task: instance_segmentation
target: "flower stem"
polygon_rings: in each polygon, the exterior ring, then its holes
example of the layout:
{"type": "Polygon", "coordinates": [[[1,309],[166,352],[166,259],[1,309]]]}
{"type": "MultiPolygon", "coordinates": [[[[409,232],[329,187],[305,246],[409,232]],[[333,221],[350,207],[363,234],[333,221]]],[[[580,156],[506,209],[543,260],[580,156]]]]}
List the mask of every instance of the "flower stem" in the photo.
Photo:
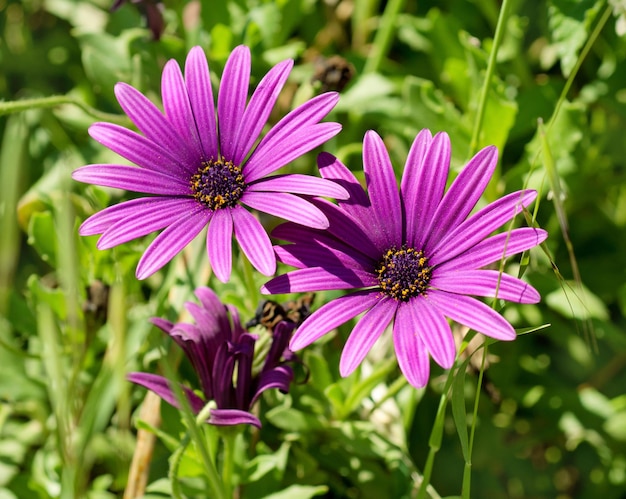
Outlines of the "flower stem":
{"type": "Polygon", "coordinates": [[[440,401],[436,417],[431,432],[429,440],[429,454],[428,454],[422,477],[422,481],[418,490],[417,499],[425,499],[428,486],[430,482],[435,456],[441,446],[443,435],[444,418],[448,400],[448,396],[454,377],[455,368],[449,370],[445,385],[441,395],[440,401]]]}
{"type": "Polygon", "coordinates": [[[102,112],[73,97],[65,95],[58,95],[46,97],[29,99],[24,99],[13,101],[0,102],[0,116],[7,114],[16,113],[26,111],[33,109],[46,109],[55,107],[66,104],[71,104],[77,106],[89,115],[98,120],[111,122],[128,126],[130,122],[126,116],[107,113],[102,112]]]}
{"type": "Polygon", "coordinates": [[[501,6],[493,42],[492,49],[489,56],[484,82],[481,90],[477,112],[470,143],[469,156],[471,157],[477,152],[481,129],[483,124],[487,103],[487,99],[491,85],[491,82],[495,69],[498,50],[501,45],[511,5],[511,0],[503,0],[501,6]]]}
{"type": "Polygon", "coordinates": [[[478,410],[480,398],[480,388],[482,385],[488,346],[484,343],[481,364],[478,377],[475,395],[474,406],[468,448],[469,449],[468,454],[469,458],[465,464],[464,469],[462,485],[462,495],[463,499],[470,499],[471,479],[471,471],[472,465],[471,458],[473,450],[473,446],[476,429],[476,422],[478,418],[478,410]]]}
{"type": "Polygon", "coordinates": [[[381,18],[379,28],[376,33],[374,40],[363,70],[364,74],[377,72],[383,60],[388,52],[393,38],[396,32],[396,20],[405,3],[405,0],[390,0],[387,4],[384,12],[381,18]]]}
{"type": "MultiPolygon", "coordinates": [[[[175,379],[174,372],[165,355],[161,360],[167,380],[171,380],[170,385],[180,406],[180,411],[188,428],[188,433],[191,439],[195,444],[203,463],[208,481],[214,493],[213,497],[217,499],[225,499],[228,497],[224,491],[224,487],[216,468],[215,463],[211,456],[199,425],[204,424],[195,417],[192,411],[187,398],[184,394],[180,385],[175,379]]],[[[198,417],[204,418],[204,410],[210,410],[210,406],[204,408],[198,417]]]]}
{"type": "Polygon", "coordinates": [[[224,446],[222,477],[222,481],[228,498],[229,497],[233,497],[233,476],[235,452],[235,442],[238,432],[237,426],[233,428],[225,427],[221,429],[220,434],[223,440],[224,446]]]}

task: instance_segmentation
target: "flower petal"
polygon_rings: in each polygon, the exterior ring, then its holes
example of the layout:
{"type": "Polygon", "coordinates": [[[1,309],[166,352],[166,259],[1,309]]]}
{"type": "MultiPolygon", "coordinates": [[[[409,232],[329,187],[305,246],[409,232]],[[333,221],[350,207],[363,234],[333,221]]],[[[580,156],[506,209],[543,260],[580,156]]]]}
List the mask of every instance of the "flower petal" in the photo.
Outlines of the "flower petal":
{"type": "Polygon", "coordinates": [[[449,369],[454,363],[456,355],[456,347],[450,326],[442,313],[436,308],[431,306],[421,297],[417,297],[399,307],[403,309],[405,308],[409,310],[403,310],[402,320],[404,321],[402,333],[409,334],[418,335],[425,347],[437,364],[445,369],[449,369]]]}
{"type": "Polygon", "coordinates": [[[230,426],[242,424],[249,424],[258,428],[262,426],[260,421],[257,417],[246,411],[235,409],[212,409],[210,412],[210,416],[207,422],[217,426],[230,426]]]}
{"type": "Polygon", "coordinates": [[[425,238],[424,230],[433,216],[443,196],[449,171],[451,149],[449,137],[446,133],[438,133],[432,139],[429,130],[422,130],[414,141],[407,159],[402,179],[401,189],[406,227],[406,239],[409,245],[422,248],[425,238]]]}
{"type": "Polygon", "coordinates": [[[439,241],[464,220],[472,210],[489,182],[497,163],[497,148],[490,146],[479,151],[459,174],[450,187],[439,204],[428,226],[424,231],[426,235],[425,247],[431,248],[437,245],[439,241]]]}
{"type": "Polygon", "coordinates": [[[430,290],[424,298],[446,316],[459,323],[490,337],[500,340],[509,341],[515,339],[516,335],[515,331],[509,322],[504,319],[501,315],[485,304],[473,298],[467,296],[455,294],[437,290],[430,290]]]}
{"type": "Polygon", "coordinates": [[[79,229],[79,235],[84,236],[98,234],[103,232],[114,224],[127,217],[132,216],[139,212],[146,211],[150,211],[167,210],[172,207],[178,206],[181,202],[181,198],[159,197],[145,197],[130,200],[108,207],[96,213],[83,222],[79,229]]]}
{"type": "Polygon", "coordinates": [[[297,223],[313,228],[324,229],[329,226],[328,220],[324,214],[315,206],[309,201],[292,194],[279,192],[271,194],[246,191],[240,199],[241,203],[249,206],[254,209],[297,223]]]}
{"type": "Polygon", "coordinates": [[[448,272],[458,270],[475,270],[490,264],[534,247],[540,244],[547,238],[548,234],[545,230],[526,227],[515,229],[510,232],[501,233],[484,240],[468,250],[452,259],[445,262],[438,267],[438,272],[448,272]]]}
{"type": "Polygon", "coordinates": [[[254,145],[267,121],[277,99],[279,94],[283,87],[293,66],[293,60],[285,60],[272,68],[259,83],[251,98],[249,103],[243,115],[236,140],[236,147],[232,161],[238,165],[242,163],[254,145]]]}
{"type": "Polygon", "coordinates": [[[422,388],[427,384],[430,371],[428,350],[420,338],[420,335],[415,334],[415,326],[412,315],[408,315],[412,307],[406,307],[400,306],[397,311],[394,323],[393,333],[394,347],[400,369],[410,384],[416,388],[422,388]]]}
{"type": "Polygon", "coordinates": [[[215,107],[209,70],[205,54],[201,47],[196,46],[191,49],[187,57],[185,67],[185,79],[191,107],[204,154],[202,160],[218,159],[218,139],[215,112],[215,107]]]}
{"type": "MultiPolygon", "coordinates": [[[[181,407],[171,387],[171,383],[164,377],[149,373],[137,372],[132,372],[127,375],[127,379],[132,382],[140,385],[152,391],[171,405],[177,408],[181,407]]],[[[197,415],[206,403],[191,390],[184,386],[180,386],[189,401],[192,411],[197,415]]]]}
{"type": "Polygon", "coordinates": [[[345,189],[336,183],[331,181],[309,175],[297,174],[288,174],[286,175],[278,175],[270,177],[265,177],[247,187],[247,192],[283,192],[316,196],[325,196],[340,199],[347,199],[349,195],[345,189]]]}
{"type": "Polygon", "coordinates": [[[203,151],[194,118],[187,90],[180,67],[176,61],[172,59],[166,63],[162,74],[161,89],[163,105],[166,117],[188,148],[198,160],[199,164],[203,155],[203,151]]]}
{"type": "Polygon", "coordinates": [[[108,164],[96,164],[80,167],[71,174],[73,179],[81,182],[122,189],[129,191],[145,193],[178,196],[188,196],[190,192],[189,183],[175,177],[154,171],[132,166],[108,164]]]}
{"type": "Polygon", "coordinates": [[[89,135],[102,144],[126,159],[142,167],[172,176],[180,176],[184,178],[188,178],[184,165],[174,156],[158,144],[135,132],[115,124],[109,123],[95,123],[89,127],[89,135]]]}
{"type": "Polygon", "coordinates": [[[351,269],[343,267],[330,267],[326,268],[318,267],[312,267],[292,271],[277,277],[268,282],[261,288],[262,292],[274,294],[315,291],[369,287],[378,285],[378,281],[370,272],[366,272],[356,269],[351,269]]]}
{"type": "Polygon", "coordinates": [[[235,236],[238,241],[241,248],[248,259],[257,270],[264,275],[269,276],[273,275],[276,270],[276,257],[269,237],[264,228],[256,218],[241,206],[237,206],[231,210],[234,227],[235,236]]]}
{"type": "Polygon", "coordinates": [[[165,117],[151,101],[132,86],[124,83],[117,83],[114,89],[117,99],[124,111],[146,137],[162,147],[178,158],[190,173],[194,173],[197,168],[197,158],[165,117]]]}
{"type": "Polygon", "coordinates": [[[362,290],[338,298],[325,304],[306,319],[303,323],[296,331],[290,343],[290,350],[296,351],[301,349],[312,343],[325,334],[375,305],[380,299],[380,294],[378,291],[366,290],[362,290]]]}
{"type": "Polygon", "coordinates": [[[334,181],[343,187],[349,194],[349,198],[344,201],[339,200],[338,204],[344,212],[356,220],[369,220],[370,216],[367,210],[371,206],[370,201],[362,186],[351,171],[333,155],[327,152],[323,152],[318,155],[317,161],[321,176],[326,179],[334,181]]]}
{"type": "Polygon", "coordinates": [[[363,360],[374,344],[387,327],[393,320],[397,307],[397,302],[390,298],[383,298],[365,313],[353,329],[348,338],[342,352],[340,362],[339,369],[341,377],[346,377],[354,371],[363,360]]]}
{"type": "Polygon", "coordinates": [[[328,270],[338,267],[343,268],[355,269],[372,273],[372,266],[370,260],[356,252],[352,251],[350,247],[330,238],[323,238],[323,235],[315,235],[315,244],[293,244],[273,247],[275,252],[281,262],[297,268],[316,267],[322,267],[328,270]],[[330,241],[330,246],[324,243],[324,239],[330,241]]]}
{"type": "Polygon", "coordinates": [[[327,218],[330,224],[326,230],[338,240],[344,241],[353,247],[353,253],[359,252],[366,255],[377,263],[384,251],[376,246],[376,242],[370,236],[369,224],[373,216],[371,207],[362,211],[363,218],[358,220],[349,215],[345,210],[332,203],[322,199],[317,199],[313,201],[327,218]]]}
{"type": "Polygon", "coordinates": [[[257,389],[251,402],[251,406],[255,402],[264,391],[275,388],[279,390],[283,393],[288,393],[290,384],[293,379],[293,370],[288,366],[282,365],[272,369],[262,372],[259,376],[257,389]]]}
{"type": "Polygon", "coordinates": [[[512,276],[493,270],[469,270],[434,274],[429,284],[433,287],[451,293],[464,294],[488,297],[496,297],[497,291],[497,298],[524,304],[536,303],[540,302],[540,295],[532,286],[512,276]]]}
{"type": "Polygon", "coordinates": [[[216,277],[222,282],[227,283],[230,277],[232,266],[232,247],[233,221],[229,209],[220,209],[215,212],[210,222],[207,234],[207,247],[208,257],[216,277]]]}
{"type": "Polygon", "coordinates": [[[249,47],[241,45],[233,50],[225,65],[219,89],[218,100],[218,120],[220,147],[220,154],[227,160],[233,160],[237,146],[238,132],[245,109],[247,99],[250,73],[251,59],[249,47]]]}
{"type": "MultiPolygon", "coordinates": [[[[246,178],[251,181],[261,178],[277,169],[272,166],[277,154],[286,144],[294,144],[294,138],[306,145],[309,137],[313,142],[312,130],[316,129],[316,124],[327,115],[337,102],[339,97],[337,93],[324,93],[306,102],[292,111],[280,120],[264,137],[246,163],[245,170],[246,178]]],[[[315,143],[311,142],[304,152],[307,152],[336,134],[340,131],[341,125],[334,123],[325,123],[332,126],[328,130],[322,128],[322,132],[329,132],[331,136],[324,135],[315,139],[315,143]]],[[[288,161],[281,160],[282,166],[292,160],[288,161]]]]}
{"type": "Polygon", "coordinates": [[[121,220],[107,228],[103,233],[97,244],[98,249],[104,250],[143,236],[155,231],[162,229],[180,219],[189,213],[198,212],[198,203],[193,199],[184,199],[174,199],[177,203],[171,203],[171,205],[166,207],[161,205],[158,210],[136,210],[134,214],[121,220]]]}
{"type": "Polygon", "coordinates": [[[523,208],[531,203],[536,198],[536,192],[531,190],[514,192],[499,199],[480,210],[459,225],[448,234],[441,238],[438,244],[431,248],[429,252],[430,264],[435,265],[451,259],[476,245],[495,230],[503,225],[521,212],[523,208]]]}
{"type": "Polygon", "coordinates": [[[325,122],[310,127],[296,130],[286,137],[280,142],[276,144],[276,148],[262,155],[256,156],[257,148],[244,167],[244,174],[248,182],[252,182],[269,174],[275,171],[327,141],[341,131],[341,125],[337,123],[325,122]]]}
{"type": "Polygon", "coordinates": [[[370,130],[365,135],[363,147],[363,166],[370,200],[372,208],[371,212],[374,216],[369,225],[370,235],[380,249],[384,251],[394,244],[401,246],[403,222],[398,188],[394,171],[386,147],[378,134],[370,130]]]}
{"type": "Polygon", "coordinates": [[[173,223],[159,234],[149,246],[142,256],[138,264],[136,272],[136,277],[140,280],[147,278],[165,265],[202,231],[209,219],[210,215],[205,208],[200,207],[196,212],[190,213],[185,217],[173,223]]]}

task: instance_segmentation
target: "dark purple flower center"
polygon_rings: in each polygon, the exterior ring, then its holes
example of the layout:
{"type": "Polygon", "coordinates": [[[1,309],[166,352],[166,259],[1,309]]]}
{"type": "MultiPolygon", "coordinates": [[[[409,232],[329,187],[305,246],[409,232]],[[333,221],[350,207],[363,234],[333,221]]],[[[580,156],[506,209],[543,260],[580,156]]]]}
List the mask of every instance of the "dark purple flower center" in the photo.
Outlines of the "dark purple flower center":
{"type": "Polygon", "coordinates": [[[218,161],[211,160],[202,163],[197,172],[191,177],[190,182],[193,197],[211,210],[216,210],[225,207],[234,207],[246,188],[241,168],[229,161],[217,160],[218,161]]]}
{"type": "Polygon", "coordinates": [[[406,301],[413,297],[425,293],[431,276],[431,269],[428,265],[428,260],[424,255],[424,251],[403,247],[399,249],[395,247],[388,250],[384,255],[376,270],[381,289],[387,295],[397,300],[406,301]]]}

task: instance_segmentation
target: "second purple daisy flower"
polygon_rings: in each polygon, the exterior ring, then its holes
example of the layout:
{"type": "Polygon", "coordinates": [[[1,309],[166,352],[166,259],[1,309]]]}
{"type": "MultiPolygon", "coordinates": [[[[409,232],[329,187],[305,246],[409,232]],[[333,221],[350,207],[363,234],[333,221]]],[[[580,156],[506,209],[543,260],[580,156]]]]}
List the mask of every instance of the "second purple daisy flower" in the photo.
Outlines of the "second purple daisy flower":
{"type": "Polygon", "coordinates": [[[315,201],[331,224],[327,231],[314,230],[287,223],[276,228],[272,235],[294,244],[275,247],[280,260],[298,269],[271,280],[262,288],[265,293],[286,293],[344,289],[351,292],[324,305],[305,320],[295,333],[290,345],[291,350],[301,349],[335,328],[364,312],[347,340],[340,362],[340,374],[345,377],[358,366],[388,325],[393,324],[393,340],[400,369],[414,387],[423,387],[429,378],[429,354],[443,368],[451,368],[456,356],[456,349],[448,318],[484,334],[500,340],[513,340],[517,335],[510,323],[486,304],[468,295],[491,297],[522,303],[537,303],[540,297],[536,290],[519,279],[483,267],[540,244],[548,235],[542,229],[522,228],[492,236],[492,232],[510,220],[536,198],[536,191],[526,190],[509,194],[470,215],[492,176],[497,162],[497,148],[489,146],[477,153],[445,192],[450,160],[450,142],[445,132],[433,136],[425,129],[415,139],[408,156],[399,189],[387,151],[380,137],[373,130],[366,133],[363,148],[363,161],[367,193],[348,169],[332,155],[323,153],[318,160],[322,177],[336,181],[350,192],[350,199],[335,205],[320,199],[315,201]]]}

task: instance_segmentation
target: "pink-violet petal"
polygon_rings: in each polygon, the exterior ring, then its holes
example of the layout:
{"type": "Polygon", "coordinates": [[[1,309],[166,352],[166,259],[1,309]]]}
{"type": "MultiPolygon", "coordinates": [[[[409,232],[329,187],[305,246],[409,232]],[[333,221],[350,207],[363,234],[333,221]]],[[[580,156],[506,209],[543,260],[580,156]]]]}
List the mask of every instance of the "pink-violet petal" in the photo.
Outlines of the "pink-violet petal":
{"type": "Polygon", "coordinates": [[[535,199],[536,191],[529,190],[514,192],[501,198],[478,211],[441,239],[436,245],[429,249],[429,257],[431,265],[435,265],[451,259],[474,246],[490,234],[513,218],[535,199]]]}
{"type": "Polygon", "coordinates": [[[114,88],[117,99],[124,111],[136,125],[139,130],[150,140],[158,144],[179,159],[189,172],[193,173],[197,167],[196,163],[198,159],[162,113],[150,100],[130,85],[123,83],[117,83],[114,88]]]}
{"type": "Polygon", "coordinates": [[[378,285],[378,279],[369,272],[365,272],[361,270],[334,266],[329,268],[315,267],[295,270],[278,276],[264,285],[262,289],[274,294],[331,290],[350,289],[366,287],[370,287],[378,285]]]}
{"type": "Polygon", "coordinates": [[[448,272],[458,270],[475,270],[518,253],[532,248],[540,244],[547,238],[548,234],[545,230],[526,227],[514,229],[514,231],[501,233],[484,240],[468,250],[452,259],[442,264],[438,268],[438,272],[448,272]]]}
{"type": "Polygon", "coordinates": [[[327,303],[317,310],[303,322],[303,324],[297,329],[292,338],[289,346],[290,350],[295,351],[302,349],[315,341],[327,333],[375,305],[380,299],[380,293],[375,290],[362,290],[335,299],[327,303]]]}
{"type": "MultiPolygon", "coordinates": [[[[171,405],[177,408],[181,407],[171,387],[171,383],[164,377],[149,373],[137,372],[132,372],[127,375],[127,379],[132,382],[140,385],[152,391],[171,405]]],[[[197,414],[204,407],[205,402],[187,387],[181,385],[181,389],[189,401],[192,411],[197,414]]]]}
{"type": "Polygon", "coordinates": [[[144,193],[177,196],[188,196],[190,192],[189,183],[179,178],[143,168],[123,165],[107,164],[96,164],[80,167],[71,174],[74,180],[86,183],[144,193]]]}
{"type": "Polygon", "coordinates": [[[209,70],[205,54],[201,47],[197,46],[191,49],[187,57],[185,67],[185,79],[193,115],[204,154],[202,159],[206,161],[218,158],[218,141],[215,111],[215,106],[209,70]]]}
{"type": "Polygon", "coordinates": [[[347,191],[337,183],[313,176],[300,174],[289,174],[285,175],[278,175],[270,177],[266,177],[246,187],[248,192],[283,192],[316,196],[325,196],[337,199],[346,199],[349,195],[347,191]]]}
{"type": "Polygon", "coordinates": [[[307,226],[313,228],[324,229],[329,226],[328,220],[324,214],[315,206],[310,202],[293,194],[278,192],[268,195],[267,193],[246,191],[241,198],[240,202],[256,210],[307,226]]]}
{"type": "Polygon", "coordinates": [[[432,218],[443,196],[449,171],[451,148],[449,137],[446,133],[438,133],[431,139],[429,130],[422,130],[413,143],[407,159],[402,179],[401,189],[406,228],[406,239],[409,245],[416,247],[422,247],[426,238],[424,232],[428,223],[432,218]]]}
{"type": "Polygon", "coordinates": [[[212,409],[210,412],[210,416],[207,422],[210,424],[218,426],[230,426],[242,424],[248,424],[260,428],[262,426],[260,421],[257,417],[246,411],[235,409],[212,409]]]}
{"type": "Polygon", "coordinates": [[[382,299],[366,312],[357,323],[351,332],[342,351],[339,368],[340,374],[343,377],[350,375],[360,364],[388,325],[392,322],[397,308],[397,301],[387,297],[382,299]]]}
{"type": "Polygon", "coordinates": [[[259,83],[251,98],[242,118],[236,141],[236,147],[232,161],[236,164],[241,164],[252,148],[266,123],[278,97],[286,81],[293,66],[293,60],[285,60],[273,67],[264,77],[259,83]]]}
{"type": "Polygon", "coordinates": [[[220,154],[228,161],[232,161],[236,153],[238,132],[244,114],[248,94],[251,60],[250,51],[248,47],[241,45],[233,50],[225,65],[219,89],[218,100],[218,122],[220,146],[220,154]]]}
{"type": "Polygon", "coordinates": [[[156,210],[147,210],[137,211],[132,215],[121,220],[107,228],[103,233],[97,244],[98,249],[105,250],[164,228],[169,225],[191,213],[197,213],[202,209],[194,199],[184,199],[177,199],[178,203],[166,207],[162,205],[156,210]]]}
{"type": "Polygon", "coordinates": [[[461,171],[448,190],[439,204],[430,222],[424,232],[426,236],[425,247],[432,248],[444,237],[467,217],[476,204],[490,180],[497,163],[497,148],[490,146],[478,152],[461,171]]]}
{"type": "Polygon", "coordinates": [[[166,64],[163,70],[162,77],[161,88],[163,105],[166,117],[190,150],[200,163],[204,155],[194,118],[187,90],[180,67],[176,61],[171,58],[166,64]]]}
{"type": "Polygon", "coordinates": [[[115,124],[109,123],[95,123],[89,127],[89,135],[102,144],[126,159],[142,167],[172,176],[180,176],[184,178],[189,178],[184,165],[176,158],[160,145],[137,133],[115,124]]]}
{"type": "Polygon", "coordinates": [[[262,225],[254,216],[241,206],[236,206],[231,211],[234,227],[234,234],[241,248],[248,259],[257,270],[263,275],[270,276],[274,274],[276,270],[276,259],[270,238],[262,225]]]}
{"type": "Polygon", "coordinates": [[[232,247],[233,221],[229,209],[220,209],[215,212],[213,217],[210,222],[207,234],[207,250],[210,263],[216,276],[220,281],[225,283],[229,281],[232,267],[232,247]]]}
{"type": "Polygon", "coordinates": [[[293,370],[288,366],[281,365],[269,370],[260,372],[257,389],[251,401],[251,406],[265,390],[276,388],[285,394],[289,391],[289,386],[293,378],[293,370]]]}
{"type": "Polygon", "coordinates": [[[530,285],[507,274],[501,273],[495,270],[469,270],[434,274],[429,284],[435,288],[452,293],[473,295],[487,297],[496,297],[500,299],[526,304],[538,303],[540,299],[539,293],[530,285]]]}
{"type": "Polygon", "coordinates": [[[485,304],[471,297],[456,294],[438,290],[430,290],[425,298],[430,303],[446,316],[459,323],[483,334],[499,340],[508,341],[513,340],[517,337],[515,331],[509,322],[504,319],[501,315],[485,304]]]}
{"type": "Polygon", "coordinates": [[[165,319],[157,317],[154,317],[150,319],[151,323],[169,335],[174,327],[174,323],[165,319]]]}
{"type": "Polygon", "coordinates": [[[84,236],[98,234],[102,233],[111,226],[123,219],[143,211],[162,210],[168,210],[169,208],[179,206],[181,198],[159,197],[144,197],[134,199],[110,206],[96,213],[83,222],[79,229],[79,235],[84,236]]]}
{"type": "Polygon", "coordinates": [[[404,307],[400,306],[397,311],[393,329],[394,348],[400,369],[410,384],[416,388],[422,388],[427,384],[430,372],[429,357],[428,350],[421,340],[419,335],[414,333],[414,329],[415,325],[412,320],[412,316],[406,317],[410,311],[410,307],[404,307]]]}
{"type": "Polygon", "coordinates": [[[147,278],[165,265],[197,236],[207,224],[210,214],[204,209],[200,209],[194,213],[190,213],[185,217],[173,223],[159,234],[149,246],[142,256],[138,264],[136,272],[136,277],[140,280],[147,278]]]}
{"type": "Polygon", "coordinates": [[[402,241],[402,228],[403,222],[398,188],[394,171],[387,150],[380,136],[376,132],[369,130],[365,135],[363,146],[363,165],[373,216],[369,225],[370,236],[376,243],[378,248],[383,251],[395,244],[399,246],[402,241]]]}
{"type": "Polygon", "coordinates": [[[456,355],[456,345],[449,325],[443,314],[437,309],[431,306],[421,297],[417,297],[400,306],[403,312],[400,318],[402,323],[399,332],[401,331],[405,334],[417,334],[436,363],[447,370],[453,365],[456,355]]]}
{"type": "MultiPolygon", "coordinates": [[[[263,138],[246,164],[246,178],[252,181],[263,177],[277,169],[272,166],[276,153],[285,143],[289,143],[296,132],[300,132],[300,140],[306,141],[309,130],[329,113],[336,104],[339,96],[335,93],[324,93],[306,102],[292,111],[280,120],[263,138]]],[[[340,124],[334,124],[334,134],[338,133],[341,128],[340,124]]],[[[309,150],[320,144],[310,146],[309,150]]]]}
{"type": "Polygon", "coordinates": [[[362,255],[356,252],[350,251],[350,248],[340,243],[328,238],[330,245],[324,244],[324,239],[316,237],[316,241],[315,245],[307,244],[292,244],[273,247],[280,262],[299,268],[314,267],[322,267],[328,270],[332,267],[355,269],[367,272],[373,272],[371,261],[362,255]]]}
{"type": "Polygon", "coordinates": [[[341,124],[330,122],[325,122],[305,128],[293,131],[289,136],[284,138],[272,151],[268,151],[262,155],[256,156],[257,148],[244,167],[244,174],[247,182],[252,182],[272,173],[332,138],[341,130],[341,124]]]}
{"type": "Polygon", "coordinates": [[[348,215],[357,220],[366,220],[370,218],[368,210],[370,206],[370,201],[362,186],[351,171],[333,155],[327,152],[323,152],[318,155],[317,161],[321,176],[326,179],[336,182],[347,190],[350,197],[344,201],[340,200],[338,204],[348,215]]]}

